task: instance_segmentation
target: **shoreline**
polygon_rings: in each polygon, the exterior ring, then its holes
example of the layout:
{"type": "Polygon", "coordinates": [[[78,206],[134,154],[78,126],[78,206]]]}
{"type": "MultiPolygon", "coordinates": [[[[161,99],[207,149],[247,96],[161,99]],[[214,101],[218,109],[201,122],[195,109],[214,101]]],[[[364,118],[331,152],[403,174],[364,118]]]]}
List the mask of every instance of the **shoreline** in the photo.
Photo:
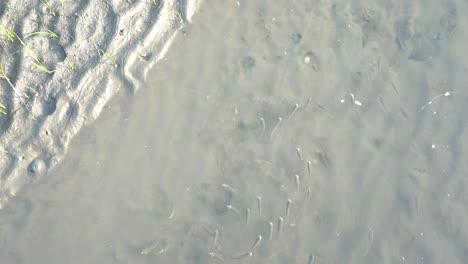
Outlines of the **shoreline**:
{"type": "Polygon", "coordinates": [[[60,162],[66,154],[70,142],[82,127],[94,121],[99,115],[103,108],[119,89],[127,89],[132,93],[141,88],[147,76],[147,71],[163,58],[178,31],[190,22],[200,4],[200,0],[190,0],[185,3],[175,0],[161,2],[149,1],[141,1],[130,3],[115,1],[105,4],[95,1],[82,5],[72,1],[28,3],[24,4],[19,0],[0,5],[0,40],[5,48],[0,53],[4,59],[1,63],[2,74],[0,98],[3,113],[0,120],[0,149],[2,153],[0,157],[0,208],[26,184],[39,179],[60,162]]]}

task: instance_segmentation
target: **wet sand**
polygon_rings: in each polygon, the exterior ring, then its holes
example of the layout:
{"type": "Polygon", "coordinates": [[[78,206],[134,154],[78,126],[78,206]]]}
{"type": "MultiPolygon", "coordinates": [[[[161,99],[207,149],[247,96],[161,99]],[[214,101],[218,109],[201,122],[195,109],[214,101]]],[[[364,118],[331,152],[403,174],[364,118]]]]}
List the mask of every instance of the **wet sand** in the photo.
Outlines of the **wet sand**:
{"type": "Polygon", "coordinates": [[[179,1],[175,0],[155,1],[72,1],[68,0],[56,1],[43,0],[39,1],[12,0],[0,3],[0,54],[2,58],[0,62],[0,135],[0,208],[25,185],[40,178],[60,162],[66,153],[71,140],[83,126],[95,120],[99,115],[102,109],[118,90],[123,89],[131,93],[139,89],[146,78],[149,69],[165,55],[175,35],[184,24],[190,23],[192,17],[199,5],[199,0],[179,1]]]}
{"type": "Polygon", "coordinates": [[[0,258],[10,263],[275,263],[463,263],[468,251],[466,177],[466,102],[465,45],[468,35],[462,26],[468,21],[462,15],[468,8],[462,1],[416,1],[393,4],[374,2],[279,1],[272,4],[266,1],[206,1],[192,21],[178,34],[164,59],[150,70],[143,89],[131,96],[121,90],[97,120],[74,139],[67,158],[41,180],[30,185],[0,211],[0,225],[2,234],[0,258]]]}

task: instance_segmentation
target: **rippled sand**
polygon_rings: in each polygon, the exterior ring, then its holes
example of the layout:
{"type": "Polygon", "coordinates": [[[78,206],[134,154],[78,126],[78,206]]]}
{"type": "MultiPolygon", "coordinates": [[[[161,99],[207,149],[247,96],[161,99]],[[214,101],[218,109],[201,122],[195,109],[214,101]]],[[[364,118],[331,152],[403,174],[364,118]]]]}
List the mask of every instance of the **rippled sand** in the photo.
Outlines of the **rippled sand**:
{"type": "Polygon", "coordinates": [[[51,169],[62,160],[67,151],[70,141],[83,126],[95,120],[106,104],[118,90],[123,89],[131,93],[141,87],[149,69],[163,57],[177,32],[184,24],[189,23],[199,4],[199,0],[179,1],[175,0],[155,1],[60,1],[42,0],[33,1],[13,0],[0,3],[0,76],[1,80],[0,99],[0,208],[26,184],[44,176],[51,169]]]}

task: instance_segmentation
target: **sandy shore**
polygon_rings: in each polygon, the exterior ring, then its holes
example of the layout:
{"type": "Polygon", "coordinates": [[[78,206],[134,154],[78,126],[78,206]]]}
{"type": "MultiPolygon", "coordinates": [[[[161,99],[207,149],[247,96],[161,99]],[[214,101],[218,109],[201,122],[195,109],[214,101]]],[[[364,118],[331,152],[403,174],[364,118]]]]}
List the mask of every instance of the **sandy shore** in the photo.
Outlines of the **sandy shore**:
{"type": "Polygon", "coordinates": [[[120,89],[125,89],[129,95],[141,87],[146,78],[147,70],[164,56],[178,30],[190,21],[199,4],[199,0],[183,1],[170,0],[160,1],[32,1],[14,0],[0,3],[0,66],[1,71],[0,110],[0,207],[25,184],[43,176],[64,157],[70,141],[82,127],[96,119],[108,101],[120,89]]]}

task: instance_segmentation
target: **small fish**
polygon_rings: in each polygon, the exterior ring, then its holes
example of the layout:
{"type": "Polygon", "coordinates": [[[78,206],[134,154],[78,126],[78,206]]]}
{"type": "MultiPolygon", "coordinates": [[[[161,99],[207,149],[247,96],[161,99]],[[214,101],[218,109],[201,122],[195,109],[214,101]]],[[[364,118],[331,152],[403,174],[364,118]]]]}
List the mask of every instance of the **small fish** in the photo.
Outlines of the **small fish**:
{"type": "Polygon", "coordinates": [[[139,253],[142,255],[147,255],[154,252],[158,255],[160,255],[167,251],[169,247],[169,244],[167,240],[166,239],[163,239],[159,240],[155,240],[150,243],[149,244],[149,245],[142,249],[143,250],[139,253]]]}

